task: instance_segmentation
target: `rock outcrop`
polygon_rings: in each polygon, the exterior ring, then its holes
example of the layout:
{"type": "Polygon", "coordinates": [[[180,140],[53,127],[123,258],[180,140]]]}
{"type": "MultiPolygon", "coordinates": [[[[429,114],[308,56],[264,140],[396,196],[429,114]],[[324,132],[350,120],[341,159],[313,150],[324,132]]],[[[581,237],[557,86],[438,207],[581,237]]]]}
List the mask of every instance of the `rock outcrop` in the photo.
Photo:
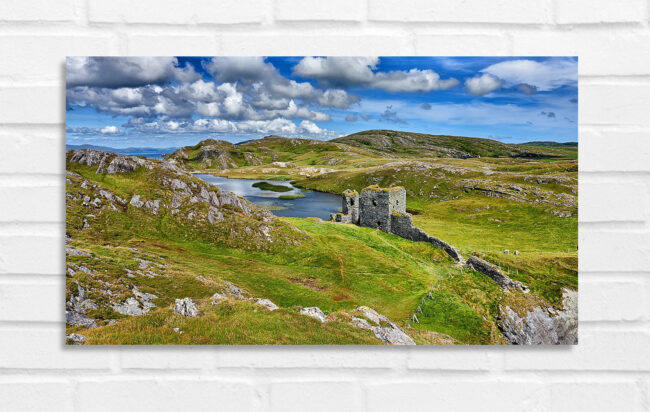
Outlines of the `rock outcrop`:
{"type": "Polygon", "coordinates": [[[415,345],[413,339],[406,334],[399,326],[392,322],[386,317],[380,314],[373,309],[365,306],[360,306],[355,311],[358,316],[352,316],[352,324],[362,329],[371,330],[376,337],[386,343],[392,345],[415,345]]]}
{"type": "Polygon", "coordinates": [[[173,313],[188,317],[199,317],[199,310],[198,308],[191,298],[184,298],[182,299],[176,299],[174,308],[173,313]]]}
{"type": "Polygon", "coordinates": [[[308,307],[300,310],[300,314],[308,316],[315,318],[321,322],[322,323],[328,322],[325,315],[320,308],[316,307],[308,307]]]}
{"type": "Polygon", "coordinates": [[[278,309],[279,307],[270,300],[268,299],[264,299],[258,298],[257,300],[256,298],[256,303],[261,306],[264,307],[270,311],[273,311],[278,309]]]}
{"type": "Polygon", "coordinates": [[[565,289],[563,295],[563,310],[558,311],[550,307],[544,307],[536,306],[523,317],[512,308],[508,306],[500,307],[500,314],[497,323],[504,336],[509,343],[518,345],[549,344],[578,344],[578,296],[577,291],[565,289]]]}

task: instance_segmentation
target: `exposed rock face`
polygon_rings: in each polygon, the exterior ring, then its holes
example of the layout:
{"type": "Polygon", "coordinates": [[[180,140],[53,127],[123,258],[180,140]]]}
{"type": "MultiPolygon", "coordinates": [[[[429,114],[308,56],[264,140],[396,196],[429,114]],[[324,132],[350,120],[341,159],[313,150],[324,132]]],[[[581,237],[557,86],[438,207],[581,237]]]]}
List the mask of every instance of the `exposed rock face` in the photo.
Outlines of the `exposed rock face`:
{"type": "Polygon", "coordinates": [[[364,317],[352,317],[352,324],[362,329],[371,330],[377,338],[390,345],[415,345],[415,343],[399,326],[392,322],[386,317],[380,314],[373,309],[365,306],[361,306],[357,308],[356,312],[364,317]]]}
{"type": "Polygon", "coordinates": [[[523,318],[509,306],[499,308],[501,312],[497,323],[504,336],[509,343],[518,345],[525,344],[531,345],[538,344],[578,344],[578,312],[577,305],[578,295],[576,291],[564,289],[563,302],[564,310],[558,311],[551,308],[544,308],[537,306],[523,318]]]}
{"type": "Polygon", "coordinates": [[[273,311],[279,308],[278,306],[268,299],[262,299],[258,298],[256,301],[257,304],[266,308],[270,311],[273,311]]]}
{"type": "Polygon", "coordinates": [[[76,325],[88,328],[95,328],[98,326],[95,320],[86,317],[86,311],[88,310],[97,309],[97,304],[91,300],[86,298],[85,291],[81,286],[77,285],[77,296],[72,295],[66,303],[66,323],[69,325],[76,325]]]}
{"type": "Polygon", "coordinates": [[[112,306],[113,310],[125,315],[132,316],[140,316],[149,312],[150,309],[157,306],[150,301],[157,298],[157,295],[141,292],[139,291],[137,287],[134,287],[132,291],[135,297],[130,297],[120,304],[117,303],[112,306]]]}
{"type": "Polygon", "coordinates": [[[66,342],[67,344],[76,345],[83,345],[86,340],[86,337],[82,335],[74,333],[72,333],[66,335],[66,342]]]}
{"type": "Polygon", "coordinates": [[[518,281],[513,280],[506,275],[497,267],[476,256],[472,256],[467,260],[467,265],[471,268],[487,275],[503,288],[519,289],[525,292],[529,292],[529,288],[518,281]]]}
{"type": "Polygon", "coordinates": [[[236,299],[243,299],[244,297],[243,291],[238,287],[229,282],[224,282],[226,283],[226,287],[223,292],[226,296],[232,297],[236,299]]]}
{"type": "Polygon", "coordinates": [[[318,319],[321,323],[325,323],[327,321],[325,315],[320,308],[316,307],[308,307],[300,310],[300,314],[312,317],[318,319]]]}
{"type": "Polygon", "coordinates": [[[185,298],[183,299],[176,299],[174,308],[173,313],[188,317],[199,317],[199,312],[198,308],[191,298],[185,298]]]}

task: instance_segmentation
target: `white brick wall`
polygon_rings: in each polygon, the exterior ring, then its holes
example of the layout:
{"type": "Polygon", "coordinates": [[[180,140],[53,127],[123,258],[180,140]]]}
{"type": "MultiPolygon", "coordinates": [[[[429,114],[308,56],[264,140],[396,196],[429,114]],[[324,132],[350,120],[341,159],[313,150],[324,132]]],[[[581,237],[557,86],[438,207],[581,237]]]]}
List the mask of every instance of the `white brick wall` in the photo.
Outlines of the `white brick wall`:
{"type": "Polygon", "coordinates": [[[649,18],[650,0],[491,0],[351,0],[345,1],[235,0],[144,0],[4,0],[0,2],[0,276],[0,409],[9,411],[220,410],[290,411],[295,410],[431,410],[638,411],[650,409],[650,214],[648,200],[650,177],[650,35],[649,18]],[[580,344],[574,348],[466,347],[367,348],[363,347],[63,347],[63,201],[64,101],[63,64],[65,55],[115,55],[196,55],[323,54],[342,55],[580,55],[580,344]]]}

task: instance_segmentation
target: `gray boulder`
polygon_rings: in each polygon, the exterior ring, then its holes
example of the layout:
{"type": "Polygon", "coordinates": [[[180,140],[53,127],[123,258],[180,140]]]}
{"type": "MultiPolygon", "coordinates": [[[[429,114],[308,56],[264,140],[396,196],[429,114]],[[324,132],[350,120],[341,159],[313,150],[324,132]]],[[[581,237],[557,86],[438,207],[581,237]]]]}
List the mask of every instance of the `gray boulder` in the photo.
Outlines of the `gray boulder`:
{"type": "Polygon", "coordinates": [[[268,299],[262,299],[258,298],[256,301],[257,304],[266,308],[270,311],[273,311],[278,309],[279,307],[273,303],[273,302],[268,299]]]}
{"type": "Polygon", "coordinates": [[[401,329],[397,328],[389,327],[373,327],[372,330],[376,337],[386,343],[392,345],[415,345],[415,342],[405,333],[401,329]]]}
{"type": "Polygon", "coordinates": [[[176,315],[177,314],[188,317],[199,317],[199,310],[195,303],[193,302],[191,298],[184,298],[182,299],[175,299],[175,305],[173,311],[176,315]]]}
{"type": "Polygon", "coordinates": [[[140,200],[140,195],[134,194],[129,204],[136,207],[137,208],[144,206],[144,202],[140,200]]]}
{"type": "Polygon", "coordinates": [[[66,344],[77,345],[82,345],[86,342],[86,337],[82,335],[74,333],[70,334],[66,334],[66,344]]]}
{"type": "Polygon", "coordinates": [[[327,321],[325,315],[320,308],[316,307],[308,307],[300,310],[300,314],[312,317],[318,319],[321,323],[325,323],[327,321]]]}

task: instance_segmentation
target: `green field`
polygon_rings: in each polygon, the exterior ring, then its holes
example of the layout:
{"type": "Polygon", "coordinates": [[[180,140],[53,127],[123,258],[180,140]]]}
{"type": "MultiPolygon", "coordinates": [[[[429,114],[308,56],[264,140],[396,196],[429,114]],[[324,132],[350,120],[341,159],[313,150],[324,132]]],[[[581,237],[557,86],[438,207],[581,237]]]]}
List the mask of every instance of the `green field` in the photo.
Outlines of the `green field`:
{"type": "Polygon", "coordinates": [[[184,169],[233,177],[290,181],[303,188],[336,193],[375,184],[386,187],[403,186],[407,191],[407,206],[417,226],[459,248],[465,257],[475,253],[500,266],[512,278],[530,287],[531,294],[504,291],[486,276],[459,266],[441,250],[424,243],[416,243],[373,229],[300,218],[270,218],[268,213],[245,201],[241,204],[221,192],[214,192],[219,201],[195,201],[203,182],[189,174],[165,168],[155,161],[132,172],[111,173],[68,160],[68,169],[66,229],[69,246],[82,253],[68,256],[67,300],[79,296],[80,286],[94,306],[85,309],[85,316],[96,321],[97,329],[68,324],[67,332],[84,334],[88,344],[382,344],[371,332],[350,325],[351,312],[359,306],[369,306],[402,327],[417,343],[506,344],[497,324],[500,306],[507,305],[522,313],[536,305],[562,306],[562,288],[577,289],[577,146],[513,146],[487,140],[373,131],[327,142],[271,137],[239,145],[211,140],[177,151],[168,158],[184,169]],[[227,281],[242,289],[248,298],[268,298],[281,308],[271,313],[250,300],[231,300],[212,306],[209,297],[223,289],[227,281]],[[153,294],[155,306],[142,316],[128,316],[113,309],[133,295],[134,286],[140,292],[153,294]],[[202,316],[187,319],[170,311],[175,299],[190,297],[199,304],[202,316]],[[312,305],[321,308],[331,321],[323,324],[298,312],[312,305]],[[162,202],[160,208],[128,204],[135,194],[162,202]],[[179,179],[193,192],[181,197],[170,181],[179,179]],[[109,202],[99,194],[102,189],[124,198],[126,203],[109,202]]]}

